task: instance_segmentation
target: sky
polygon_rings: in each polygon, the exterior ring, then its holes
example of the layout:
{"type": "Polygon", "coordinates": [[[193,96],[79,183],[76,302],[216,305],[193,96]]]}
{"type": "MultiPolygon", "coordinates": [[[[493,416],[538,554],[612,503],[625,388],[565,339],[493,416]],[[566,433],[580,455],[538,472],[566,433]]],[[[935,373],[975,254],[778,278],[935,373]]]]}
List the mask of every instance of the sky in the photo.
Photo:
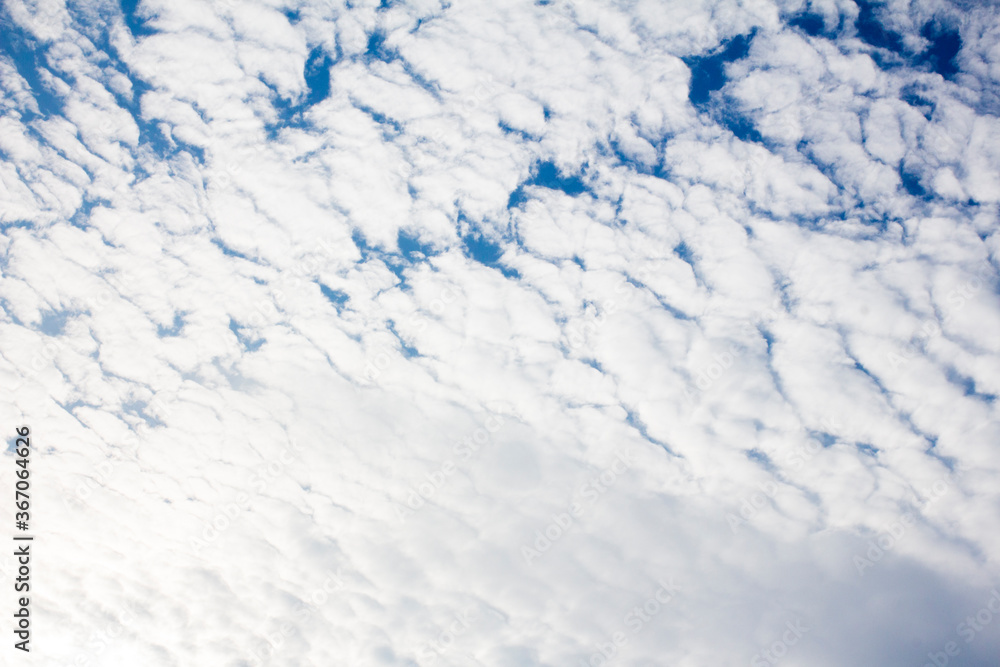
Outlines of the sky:
{"type": "MultiPolygon", "coordinates": [[[[706,667],[995,665],[1000,645],[1000,4],[967,0],[497,0],[493,2],[261,0],[6,0],[0,8],[0,419],[7,440],[0,485],[13,495],[15,426],[32,429],[32,652],[16,651],[7,620],[2,665],[75,666],[706,667]]],[[[0,556],[0,616],[15,611],[13,549],[0,556]]],[[[0,502],[0,522],[14,535],[14,503],[0,502]]]]}

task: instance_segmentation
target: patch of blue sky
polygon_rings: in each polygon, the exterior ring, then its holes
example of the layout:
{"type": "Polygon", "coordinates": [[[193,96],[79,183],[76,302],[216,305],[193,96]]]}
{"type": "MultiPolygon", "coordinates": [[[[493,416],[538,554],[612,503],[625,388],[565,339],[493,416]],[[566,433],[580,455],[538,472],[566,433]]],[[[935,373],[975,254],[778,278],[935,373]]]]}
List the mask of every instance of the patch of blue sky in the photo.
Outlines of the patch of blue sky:
{"type": "Polygon", "coordinates": [[[923,199],[930,199],[932,197],[923,186],[919,174],[909,171],[905,166],[901,166],[899,171],[902,187],[907,193],[915,197],[923,199]]]}
{"type": "Polygon", "coordinates": [[[519,272],[515,269],[506,266],[500,261],[504,253],[502,246],[489,238],[479,230],[475,230],[461,237],[465,253],[470,258],[488,267],[498,270],[507,278],[516,279],[520,278],[519,272]]]}
{"type": "Polygon", "coordinates": [[[900,55],[904,54],[903,38],[897,33],[885,27],[878,17],[876,9],[880,4],[866,0],[855,0],[859,10],[858,16],[855,23],[859,38],[872,46],[900,55]]]}
{"type": "Polygon", "coordinates": [[[692,269],[696,268],[693,253],[684,241],[682,241],[674,247],[673,251],[679,258],[692,267],[692,269]]]}
{"type": "MultiPolygon", "coordinates": [[[[84,32],[100,52],[96,59],[105,60],[117,72],[129,78],[131,85],[131,95],[115,88],[107,88],[120,108],[129,112],[139,130],[139,146],[153,151],[159,158],[170,158],[182,152],[190,154],[199,164],[204,164],[204,153],[201,148],[166,136],[161,130],[157,121],[144,118],[140,110],[140,98],[154,88],[151,84],[129,68],[121,59],[104,26],[117,18],[110,7],[83,7],[72,4],[67,7],[74,23],[74,27],[84,32]]],[[[141,37],[156,34],[147,21],[143,21],[138,14],[139,0],[122,0],[120,7],[123,20],[134,36],[141,37]]],[[[0,30],[0,47],[8,35],[16,33],[16,28],[9,29],[5,24],[0,30]]],[[[50,96],[44,100],[50,105],[55,101],[59,106],[55,113],[61,112],[61,100],[50,96]]],[[[34,61],[45,55],[39,50],[34,56],[34,61]]],[[[143,175],[142,168],[138,168],[139,176],[143,175]]]]}
{"type": "Polygon", "coordinates": [[[962,41],[959,31],[933,21],[926,23],[920,34],[930,41],[931,45],[919,58],[921,64],[926,64],[935,72],[947,79],[952,79],[959,71],[956,59],[962,47],[962,41]]]}
{"type": "Polygon", "coordinates": [[[153,414],[147,413],[148,402],[140,400],[133,400],[122,403],[122,410],[126,413],[138,417],[144,421],[148,426],[153,427],[164,426],[163,422],[153,414]]]}
{"type": "MultiPolygon", "coordinates": [[[[33,222],[25,220],[13,220],[15,221],[4,222],[0,222],[0,231],[12,228],[29,229],[33,229],[35,226],[33,222]]],[[[0,258],[0,261],[4,261],[4,258],[0,258]]]]}
{"type": "Polygon", "coordinates": [[[770,457],[764,452],[755,448],[753,448],[745,451],[747,458],[753,461],[769,472],[775,472],[777,469],[770,457]]]}
{"type": "Polygon", "coordinates": [[[704,111],[710,100],[712,92],[722,89],[726,85],[725,64],[745,58],[748,53],[755,32],[744,35],[739,35],[725,42],[712,54],[700,56],[689,56],[682,59],[691,70],[691,80],[689,94],[689,99],[696,108],[704,111]]]}
{"type": "Polygon", "coordinates": [[[572,197],[590,191],[580,174],[563,175],[553,161],[543,161],[535,165],[532,169],[532,176],[523,182],[510,194],[507,205],[508,209],[516,208],[529,199],[525,188],[532,186],[536,186],[560,191],[572,197]]]}
{"type": "Polygon", "coordinates": [[[397,246],[401,255],[409,262],[420,261],[437,254],[431,244],[422,244],[417,236],[404,229],[400,229],[397,235],[397,246]]]}
{"type": "Polygon", "coordinates": [[[43,333],[49,336],[57,336],[62,334],[65,328],[70,313],[64,310],[60,311],[49,310],[42,313],[41,321],[38,328],[43,333]]]}
{"type": "Polygon", "coordinates": [[[110,206],[111,204],[108,200],[102,199],[90,199],[85,197],[79,207],[69,219],[71,225],[80,229],[85,229],[89,226],[90,212],[97,206],[103,205],[110,206]]]}
{"type": "Polygon", "coordinates": [[[883,5],[867,0],[855,0],[859,8],[859,13],[855,24],[859,38],[877,49],[871,56],[884,70],[904,64],[917,68],[928,69],[939,74],[946,79],[952,79],[960,71],[956,59],[962,47],[961,33],[954,27],[933,20],[925,23],[921,30],[921,36],[930,42],[929,46],[920,53],[908,53],[901,35],[885,26],[879,19],[879,8],[883,5]]]}
{"type": "Polygon", "coordinates": [[[698,267],[694,254],[685,242],[682,241],[672,248],[674,253],[684,263],[691,267],[691,272],[699,283],[702,282],[701,273],[698,267]]]}
{"type": "MultiPolygon", "coordinates": [[[[412,266],[412,262],[401,249],[400,253],[388,251],[383,248],[370,244],[360,230],[354,229],[351,235],[352,239],[360,254],[359,265],[372,260],[372,258],[380,260],[400,281],[400,288],[404,290],[408,289],[405,271],[412,266]]],[[[397,245],[399,238],[397,234],[397,245]]]]}
{"type": "Polygon", "coordinates": [[[366,45],[365,60],[369,62],[373,60],[377,60],[388,63],[392,62],[400,58],[398,52],[385,44],[386,34],[380,30],[376,30],[369,34],[368,40],[366,45]]]}
{"type": "Polygon", "coordinates": [[[278,121],[274,123],[269,123],[264,127],[268,139],[275,139],[281,130],[287,128],[305,128],[310,127],[304,114],[309,109],[327,99],[330,94],[330,72],[335,65],[342,60],[343,54],[339,43],[336,48],[336,53],[332,55],[319,46],[312,48],[303,67],[303,75],[306,85],[306,93],[299,102],[281,96],[273,86],[267,85],[271,92],[271,103],[277,115],[278,121]]]}
{"type": "Polygon", "coordinates": [[[837,442],[837,438],[833,435],[829,433],[821,431],[809,430],[808,432],[809,436],[823,447],[826,448],[830,447],[837,442]]]}
{"type": "Polygon", "coordinates": [[[736,137],[742,141],[766,144],[764,138],[756,128],[750,118],[741,112],[736,104],[731,99],[714,106],[712,116],[717,123],[728,130],[736,137]]]}
{"type": "Polygon", "coordinates": [[[185,323],[179,314],[175,314],[171,325],[169,327],[157,324],[157,334],[159,338],[170,337],[174,337],[179,336],[185,323]]]}
{"type": "Polygon", "coordinates": [[[385,139],[390,140],[396,137],[402,133],[404,128],[402,124],[386,115],[381,113],[370,107],[356,104],[355,103],[354,107],[363,112],[379,125],[383,133],[385,139]]]}
{"type": "Polygon", "coordinates": [[[246,351],[253,352],[257,350],[266,342],[264,338],[254,338],[244,333],[245,327],[241,326],[234,320],[230,317],[229,328],[234,334],[241,345],[246,351]]]}
{"type": "Polygon", "coordinates": [[[859,442],[855,444],[856,449],[863,454],[875,458],[880,451],[880,449],[871,445],[866,443],[861,443],[859,442]]]}
{"type": "Polygon", "coordinates": [[[759,333],[765,342],[766,346],[767,352],[768,357],[772,357],[773,347],[775,340],[773,334],[768,330],[762,326],[758,326],[757,329],[759,333]]]}
{"type": "Polygon", "coordinates": [[[352,241],[358,249],[361,256],[360,262],[367,261],[368,257],[377,249],[370,245],[362,232],[358,229],[353,229],[351,235],[352,241]]]}
{"type": "MultiPolygon", "coordinates": [[[[607,148],[598,146],[598,153],[602,155],[612,155],[624,166],[635,172],[643,174],[655,174],[656,166],[652,167],[641,161],[635,158],[623,149],[617,140],[610,138],[608,142],[607,148]]],[[[662,155],[662,150],[657,152],[662,155]]]]}
{"type": "Polygon", "coordinates": [[[333,60],[322,48],[317,46],[312,49],[306,61],[304,68],[304,76],[308,92],[303,104],[307,107],[311,106],[326,99],[330,93],[330,70],[333,65],[333,60]]]}
{"type": "Polygon", "coordinates": [[[712,53],[700,56],[690,56],[683,59],[691,71],[689,99],[694,107],[728,130],[739,139],[747,142],[766,143],[750,117],[743,113],[735,100],[725,98],[712,94],[723,89],[728,81],[725,71],[725,65],[747,57],[753,39],[756,33],[751,32],[744,35],[739,35],[727,41],[712,53]]]}
{"type": "MultiPolygon", "coordinates": [[[[0,52],[11,59],[18,73],[25,81],[29,87],[37,105],[40,114],[44,117],[62,114],[64,101],[54,93],[44,81],[44,74],[56,76],[47,66],[46,48],[38,44],[7,16],[6,10],[0,9],[0,52]]],[[[24,111],[26,120],[30,120],[32,113],[24,111]]]]}
{"type": "Polygon", "coordinates": [[[803,140],[797,143],[796,150],[801,157],[814,167],[838,189],[836,194],[840,199],[843,206],[851,206],[851,199],[854,188],[846,186],[841,177],[841,168],[836,163],[823,159],[810,142],[803,140]]]}
{"type": "Polygon", "coordinates": [[[230,247],[218,238],[212,238],[211,243],[219,248],[226,256],[239,258],[249,261],[250,258],[230,247]]]}
{"type": "MultiPolygon", "coordinates": [[[[156,119],[148,119],[143,116],[140,107],[140,99],[144,94],[153,90],[153,86],[127,67],[122,66],[119,71],[130,79],[132,91],[131,98],[116,91],[114,95],[118,106],[130,113],[139,131],[138,143],[140,148],[145,147],[161,158],[169,158],[182,150],[181,142],[167,137],[161,129],[159,123],[156,119]]],[[[202,164],[204,157],[203,150],[198,148],[202,164]]]]}
{"type": "Polygon", "coordinates": [[[626,423],[636,430],[645,440],[660,447],[669,454],[683,458],[672,450],[668,444],[654,437],[649,434],[646,426],[636,414],[625,406],[621,406],[626,410],[626,423]]]}
{"type": "Polygon", "coordinates": [[[400,282],[399,287],[405,291],[409,289],[409,284],[407,283],[406,270],[413,265],[397,255],[387,254],[382,254],[381,259],[386,268],[395,275],[400,282]]]}
{"type": "Polygon", "coordinates": [[[513,209],[519,207],[528,200],[528,197],[523,184],[519,184],[511,193],[508,198],[507,207],[509,209],[513,209]]]}
{"type": "Polygon", "coordinates": [[[925,454],[937,460],[945,466],[949,471],[954,472],[956,469],[957,461],[955,457],[944,455],[940,453],[937,449],[938,438],[936,436],[924,435],[929,444],[924,451],[925,454]]]}
{"type": "Polygon", "coordinates": [[[559,190],[569,195],[574,196],[589,191],[580,176],[574,175],[564,177],[553,162],[546,161],[538,164],[537,169],[532,184],[551,189],[559,190]]]}
{"type": "MultiPolygon", "coordinates": [[[[630,276],[625,277],[626,282],[639,290],[644,290],[648,292],[666,312],[670,313],[675,319],[687,321],[695,318],[674,306],[667,301],[646,284],[630,276]]],[[[701,281],[696,270],[692,264],[696,280],[701,281]]]]}
{"type": "Polygon", "coordinates": [[[387,327],[389,330],[397,340],[401,354],[408,359],[420,357],[420,354],[417,348],[408,345],[403,337],[397,331],[394,320],[388,320],[387,327]]]}
{"type": "Polygon", "coordinates": [[[139,4],[139,0],[121,0],[120,4],[124,18],[125,24],[135,37],[139,37],[151,35],[157,32],[149,26],[147,21],[136,15],[139,4]]]}
{"type": "Polygon", "coordinates": [[[417,71],[408,61],[401,59],[402,68],[412,81],[437,100],[440,100],[440,86],[435,82],[427,79],[417,71]]]}
{"type": "Polygon", "coordinates": [[[806,12],[795,16],[787,23],[802,30],[807,34],[811,36],[818,36],[823,35],[826,31],[825,20],[823,15],[806,12]]]}
{"type": "Polygon", "coordinates": [[[932,100],[925,96],[914,86],[909,86],[901,90],[900,99],[908,104],[922,113],[927,120],[931,119],[936,108],[936,103],[932,100]]]}
{"type": "Polygon", "coordinates": [[[965,396],[989,403],[995,402],[996,396],[978,391],[975,380],[973,378],[962,375],[955,368],[948,368],[946,371],[946,376],[949,382],[961,387],[965,396]]]}
{"type": "Polygon", "coordinates": [[[537,141],[539,138],[531,134],[526,131],[512,127],[501,120],[498,123],[498,127],[505,135],[518,137],[524,141],[537,141]]]}
{"type": "Polygon", "coordinates": [[[333,305],[338,314],[341,313],[345,305],[349,299],[349,295],[342,291],[333,289],[321,283],[317,283],[323,296],[333,305]]]}
{"type": "Polygon", "coordinates": [[[889,397],[891,394],[883,384],[876,374],[873,373],[859,361],[855,359],[854,368],[867,377],[876,387],[883,396],[889,397]]]}

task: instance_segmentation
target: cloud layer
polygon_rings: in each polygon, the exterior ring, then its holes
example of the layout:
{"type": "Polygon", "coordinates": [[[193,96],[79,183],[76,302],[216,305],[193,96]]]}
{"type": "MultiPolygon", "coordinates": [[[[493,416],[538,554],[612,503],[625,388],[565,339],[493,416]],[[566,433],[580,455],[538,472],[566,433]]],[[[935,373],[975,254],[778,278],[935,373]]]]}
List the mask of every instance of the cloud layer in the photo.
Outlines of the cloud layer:
{"type": "Polygon", "coordinates": [[[602,665],[861,665],[985,664],[999,649],[1000,530],[1000,308],[998,282],[1000,179],[1000,34],[994,6],[936,0],[769,2],[359,2],[11,2],[0,13],[0,347],[4,424],[32,426],[37,585],[31,665],[477,665],[503,667],[602,665]]]}

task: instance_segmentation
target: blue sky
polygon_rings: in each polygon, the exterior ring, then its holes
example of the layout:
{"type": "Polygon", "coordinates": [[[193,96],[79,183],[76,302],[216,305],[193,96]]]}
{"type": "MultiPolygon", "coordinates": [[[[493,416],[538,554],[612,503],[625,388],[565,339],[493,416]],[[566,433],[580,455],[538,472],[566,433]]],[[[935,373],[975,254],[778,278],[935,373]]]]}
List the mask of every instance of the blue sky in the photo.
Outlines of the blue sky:
{"type": "MultiPolygon", "coordinates": [[[[38,435],[38,532],[62,548],[39,558],[46,588],[33,601],[39,639],[30,664],[499,666],[862,665],[986,664],[1000,649],[1000,453],[1000,283],[1000,29],[995,5],[943,0],[693,0],[314,3],[279,0],[76,2],[11,0],[0,11],[0,364],[5,424],[29,423],[38,435]]],[[[0,578],[11,578],[13,563],[0,557],[0,578]]]]}

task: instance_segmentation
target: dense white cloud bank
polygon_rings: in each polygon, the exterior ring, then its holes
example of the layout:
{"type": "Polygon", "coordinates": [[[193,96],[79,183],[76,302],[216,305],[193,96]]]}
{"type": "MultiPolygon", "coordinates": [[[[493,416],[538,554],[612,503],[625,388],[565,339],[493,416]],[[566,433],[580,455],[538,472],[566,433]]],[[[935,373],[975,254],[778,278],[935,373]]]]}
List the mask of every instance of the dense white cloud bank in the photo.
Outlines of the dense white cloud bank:
{"type": "MultiPolygon", "coordinates": [[[[1000,650],[1000,288],[1000,30],[996,5],[924,0],[904,2],[446,2],[74,2],[10,0],[0,13],[0,367],[4,429],[28,423],[34,432],[35,581],[32,654],[0,647],[14,665],[348,665],[621,666],[990,664],[1000,650]]],[[[0,476],[10,489],[15,465],[8,451],[0,476]]],[[[15,561],[3,556],[0,569],[8,592],[15,561]]]]}

